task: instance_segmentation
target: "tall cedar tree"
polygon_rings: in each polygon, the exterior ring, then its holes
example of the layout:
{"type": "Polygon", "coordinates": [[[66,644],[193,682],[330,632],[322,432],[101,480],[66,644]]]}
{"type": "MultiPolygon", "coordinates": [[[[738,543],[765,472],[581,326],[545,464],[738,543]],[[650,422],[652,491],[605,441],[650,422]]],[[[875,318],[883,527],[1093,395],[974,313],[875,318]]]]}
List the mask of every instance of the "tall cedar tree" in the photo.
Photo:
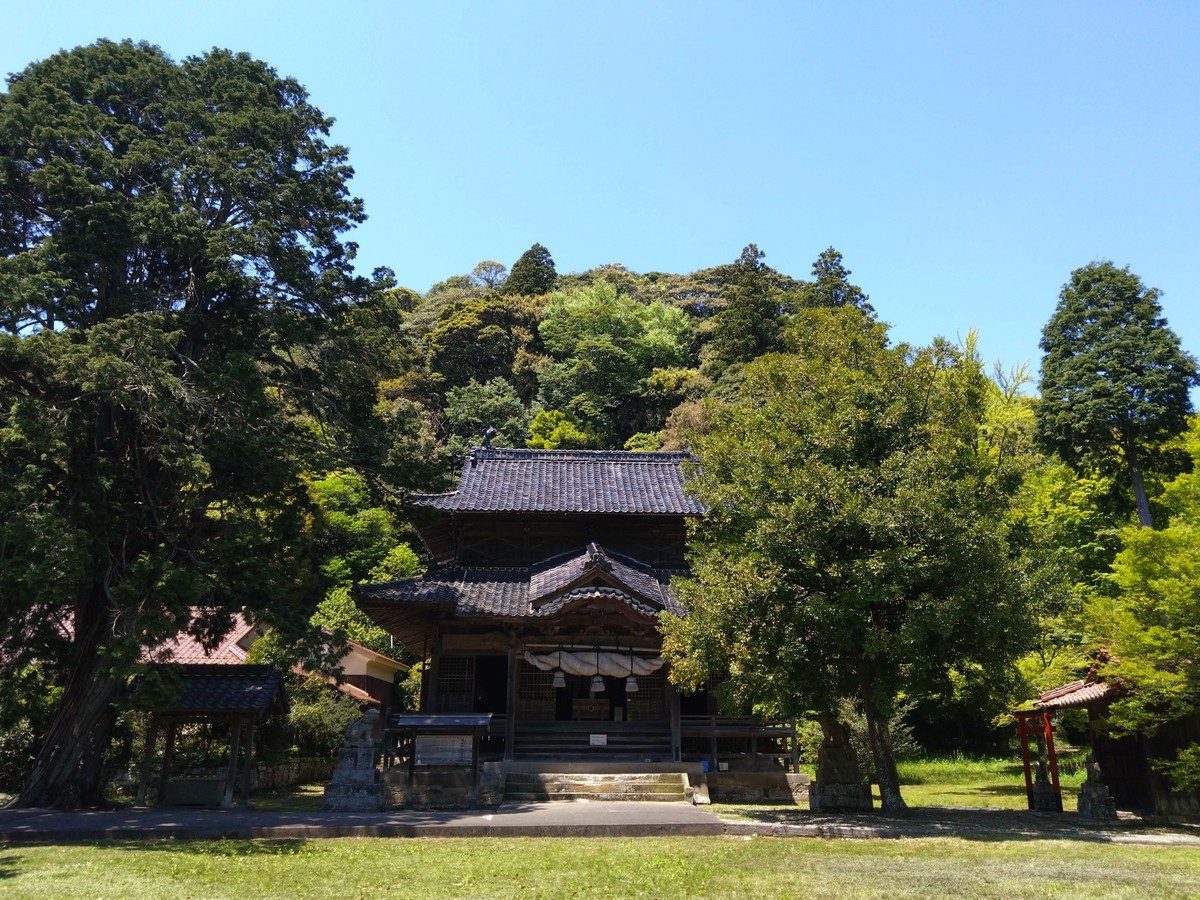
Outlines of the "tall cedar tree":
{"type": "Polygon", "coordinates": [[[548,249],[540,243],[536,243],[516,261],[503,284],[503,292],[509,294],[538,295],[546,293],[552,290],[558,277],[553,260],[548,249]]]}
{"type": "Polygon", "coordinates": [[[749,244],[743,250],[737,261],[730,266],[730,277],[722,291],[724,305],[713,318],[708,328],[709,340],[703,352],[706,373],[715,377],[744,364],[774,348],[778,341],[781,328],[782,300],[772,278],[773,273],[762,261],[765,255],[755,244],[749,244]]]}
{"type": "Polygon", "coordinates": [[[1128,268],[1117,269],[1111,261],[1100,261],[1075,270],[1061,292],[1055,312],[1044,328],[1040,344],[1043,354],[1036,432],[1039,442],[1081,474],[1094,467],[1111,473],[1123,465],[1132,486],[1140,524],[1152,528],[1153,521],[1143,479],[1143,468],[1159,460],[1164,444],[1183,432],[1191,406],[1188,390],[1197,380],[1197,360],[1182,350],[1179,340],[1162,315],[1158,290],[1146,288],[1128,268]]]}
{"type": "Polygon", "coordinates": [[[306,548],[307,495],[300,477],[305,433],[290,410],[348,418],[374,401],[352,374],[352,350],[330,359],[344,335],[316,348],[342,316],[348,299],[369,287],[350,273],[354,247],[338,237],[363,217],[361,202],[349,195],[346,149],[324,142],[331,122],[309,103],[301,85],[246,55],[217,50],[176,64],[153,45],[103,42],[54,55],[11,77],[0,103],[0,473],[0,660],[62,659],[66,670],[63,701],[16,805],[70,807],[102,803],[101,768],[122,689],[144,650],[183,630],[213,641],[229,626],[231,611],[246,606],[254,618],[272,615],[296,624],[309,617],[298,601],[315,600],[306,548]],[[338,399],[325,393],[324,384],[354,388],[338,399]],[[325,362],[338,364],[340,376],[328,377],[325,362]]]}
{"type": "Polygon", "coordinates": [[[835,714],[839,697],[854,698],[865,713],[884,809],[904,809],[887,723],[899,694],[914,698],[946,691],[955,673],[1000,679],[1027,643],[1028,618],[1007,541],[1005,514],[1015,481],[977,441],[988,391],[977,359],[940,342],[927,349],[888,348],[884,329],[853,308],[799,310],[784,339],[793,352],[769,354],[747,365],[737,399],[715,412],[715,426],[698,437],[695,491],[712,509],[695,528],[690,545],[694,578],[675,582],[690,616],[662,623],[675,678],[692,688],[710,677],[727,676],[726,687],[738,705],[756,704],[778,715],[835,714]]]}
{"type": "Polygon", "coordinates": [[[803,305],[822,307],[854,306],[872,315],[874,311],[868,300],[868,296],[856,285],[850,283],[848,279],[852,272],[844,266],[842,254],[832,246],[821,253],[813,265],[812,271],[815,281],[802,290],[803,305]]]}

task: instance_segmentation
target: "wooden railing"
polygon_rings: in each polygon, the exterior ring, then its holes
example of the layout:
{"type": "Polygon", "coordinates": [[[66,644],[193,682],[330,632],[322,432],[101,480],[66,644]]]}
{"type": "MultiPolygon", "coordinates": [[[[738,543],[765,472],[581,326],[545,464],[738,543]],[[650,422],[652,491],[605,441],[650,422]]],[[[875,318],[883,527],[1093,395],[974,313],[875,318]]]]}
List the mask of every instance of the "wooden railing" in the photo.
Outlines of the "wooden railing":
{"type": "Polygon", "coordinates": [[[747,764],[754,771],[777,767],[781,762],[787,771],[798,772],[798,751],[795,720],[777,721],[762,721],[747,717],[741,718],[717,716],[681,716],[681,748],[683,760],[707,760],[713,770],[721,770],[724,763],[742,768],[747,764]]]}

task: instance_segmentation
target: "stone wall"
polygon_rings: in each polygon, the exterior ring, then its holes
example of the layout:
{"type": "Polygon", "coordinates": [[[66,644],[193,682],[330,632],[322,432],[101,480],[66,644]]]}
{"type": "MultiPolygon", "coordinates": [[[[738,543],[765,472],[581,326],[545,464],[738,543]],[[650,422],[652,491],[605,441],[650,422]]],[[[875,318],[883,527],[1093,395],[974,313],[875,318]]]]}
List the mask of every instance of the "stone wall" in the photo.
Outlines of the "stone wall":
{"type": "MultiPolygon", "coordinates": [[[[468,807],[471,788],[471,769],[445,766],[417,767],[414,774],[413,809],[464,809],[468,807]]],[[[405,806],[408,772],[407,765],[397,765],[382,772],[386,808],[399,809],[405,806]]],[[[504,777],[496,764],[485,763],[481,766],[479,804],[483,807],[497,806],[503,799],[504,777]]]]}
{"type": "Polygon", "coordinates": [[[308,783],[328,781],[332,772],[334,764],[332,760],[317,758],[300,758],[269,766],[256,766],[251,774],[251,791],[270,790],[308,783]]]}
{"type": "MultiPolygon", "coordinates": [[[[334,764],[332,760],[317,758],[299,758],[271,765],[255,765],[250,774],[250,789],[252,793],[263,790],[272,790],[306,783],[327,782],[331,775],[334,764]]],[[[175,777],[194,779],[225,779],[228,770],[226,765],[202,768],[189,768],[185,773],[181,772],[175,777]]],[[[152,787],[157,784],[157,769],[151,779],[152,787]]],[[[130,775],[130,783],[136,786],[136,777],[130,775]]]]}
{"type": "Polygon", "coordinates": [[[743,802],[790,802],[798,804],[806,803],[809,795],[810,776],[806,774],[791,774],[780,771],[776,772],[710,772],[706,776],[709,795],[714,802],[734,803],[743,802]]]}

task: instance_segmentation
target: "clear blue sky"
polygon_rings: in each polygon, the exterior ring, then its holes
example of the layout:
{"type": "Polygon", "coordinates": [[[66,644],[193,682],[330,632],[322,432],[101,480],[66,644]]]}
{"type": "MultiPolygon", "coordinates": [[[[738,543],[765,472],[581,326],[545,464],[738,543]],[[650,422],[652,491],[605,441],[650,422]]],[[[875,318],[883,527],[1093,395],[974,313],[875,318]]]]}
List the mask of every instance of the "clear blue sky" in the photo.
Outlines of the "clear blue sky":
{"type": "Polygon", "coordinates": [[[0,68],[10,73],[57,51],[107,37],[155,42],[177,60],[215,46],[248,51],[305,84],[317,106],[337,120],[333,137],[348,147],[370,220],[356,232],[362,269],[390,265],[402,283],[420,290],[489,258],[509,265],[535,241],[548,246],[561,273],[617,261],[636,271],[686,272],[735,259],[746,243],[757,242],[772,267],[805,278],[820,250],[835,245],[897,339],[921,343],[978,328],[985,358],[1038,365],[1037,339],[1072,268],[1109,258],[1163,290],[1164,311],[1188,350],[1200,349],[1200,3],[1008,2],[746,3],[724,2],[309,2],[7,2],[0,31],[0,68]]]}

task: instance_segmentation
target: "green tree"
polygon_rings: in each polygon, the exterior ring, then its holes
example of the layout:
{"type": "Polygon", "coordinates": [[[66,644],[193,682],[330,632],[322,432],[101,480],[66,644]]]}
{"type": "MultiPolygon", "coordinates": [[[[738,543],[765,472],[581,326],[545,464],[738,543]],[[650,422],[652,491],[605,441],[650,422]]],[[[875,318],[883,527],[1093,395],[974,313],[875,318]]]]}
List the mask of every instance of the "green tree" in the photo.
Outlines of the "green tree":
{"type": "Polygon", "coordinates": [[[387,632],[372,622],[368,616],[359,609],[350,596],[348,587],[343,586],[332,589],[318,605],[313,617],[314,624],[329,630],[338,639],[350,639],[386,656],[393,656],[396,651],[387,632]]]}
{"type": "Polygon", "coordinates": [[[313,482],[311,491],[316,503],[318,513],[313,529],[313,548],[319,559],[322,572],[335,585],[348,585],[366,579],[371,571],[380,564],[390,549],[397,544],[398,530],[393,514],[383,507],[375,504],[366,480],[355,472],[337,471],[313,482]]]}
{"type": "Polygon", "coordinates": [[[812,271],[815,281],[804,288],[801,293],[803,305],[826,307],[851,306],[856,307],[867,313],[874,313],[873,307],[869,304],[867,295],[857,286],[848,282],[851,271],[845,268],[842,254],[831,246],[821,253],[813,265],[812,271]]]}
{"type": "Polygon", "coordinates": [[[576,420],[566,413],[559,410],[543,410],[536,414],[530,426],[530,437],[527,441],[527,446],[539,449],[594,449],[600,446],[599,438],[595,434],[588,431],[576,420]]]}
{"type": "Polygon", "coordinates": [[[476,265],[471,274],[472,279],[479,285],[489,290],[496,291],[502,288],[508,277],[507,267],[493,260],[485,260],[476,265]]]}
{"type": "Polygon", "coordinates": [[[508,294],[538,295],[547,293],[552,290],[558,277],[553,260],[548,249],[539,243],[534,243],[513,265],[504,284],[503,291],[508,294]]]}
{"type": "Polygon", "coordinates": [[[777,347],[782,327],[782,316],[787,307],[784,297],[776,286],[773,272],[762,261],[765,255],[756,245],[751,244],[744,248],[739,258],[730,268],[721,291],[721,307],[707,323],[701,335],[707,340],[701,355],[706,375],[716,378],[729,372],[736,372],[747,362],[777,347]]]}
{"type": "Polygon", "coordinates": [[[688,687],[724,673],[732,699],[783,715],[836,714],[838,698],[854,697],[866,718],[885,810],[903,808],[887,724],[900,694],[914,700],[943,689],[955,674],[973,670],[977,678],[1001,680],[1028,641],[1028,618],[1006,538],[1011,479],[977,440],[988,392],[977,359],[940,341],[929,348],[887,347],[885,330],[852,308],[800,311],[785,340],[795,352],[769,354],[748,366],[736,400],[714,411],[714,427],[698,438],[695,491],[712,509],[691,535],[692,579],[676,583],[690,616],[662,623],[675,677],[688,687]]]}
{"type": "Polygon", "coordinates": [[[527,433],[529,415],[511,384],[502,378],[495,378],[483,384],[473,379],[465,386],[448,390],[446,400],[446,418],[447,428],[451,435],[460,439],[467,447],[479,444],[487,427],[496,427],[497,433],[493,440],[495,446],[517,446],[527,433]]]}
{"type": "Polygon", "coordinates": [[[353,246],[340,236],[363,217],[361,202],[349,195],[346,149],[326,142],[330,121],[309,103],[301,85],[246,55],[217,50],[176,63],[150,45],[102,41],[39,61],[12,77],[0,101],[0,419],[0,653],[11,665],[56,646],[52,632],[69,625],[68,670],[61,704],[17,804],[66,807],[102,802],[100,768],[113,726],[116,699],[143,650],[187,629],[207,639],[226,630],[235,608],[297,631],[305,627],[319,593],[308,541],[309,500],[301,475],[310,434],[296,420],[299,413],[346,427],[375,403],[325,381],[326,339],[369,283],[352,275],[353,246]]]}
{"type": "Polygon", "coordinates": [[[524,297],[500,297],[492,296],[459,301],[444,308],[426,341],[428,352],[428,366],[432,375],[448,388],[462,387],[472,380],[485,382],[497,377],[506,378],[511,377],[517,354],[523,350],[535,350],[540,309],[539,303],[524,297]]]}
{"type": "MultiPolygon", "coordinates": [[[[1107,647],[1112,656],[1105,668],[1108,677],[1126,686],[1127,694],[1112,707],[1112,724],[1129,731],[1152,732],[1162,723],[1200,713],[1200,601],[1200,475],[1195,471],[1178,476],[1165,488],[1162,500],[1169,513],[1165,527],[1155,530],[1133,526],[1122,531],[1123,548],[1114,560],[1110,577],[1117,593],[1097,596],[1087,608],[1094,645],[1107,647]]],[[[1195,742],[1175,759],[1155,763],[1175,780],[1179,790],[1200,788],[1200,745],[1195,742]]],[[[1193,418],[1187,441],[1194,466],[1200,463],[1200,420],[1193,418]]]]}
{"type": "Polygon", "coordinates": [[[1191,406],[1188,389],[1197,382],[1197,360],[1182,350],[1177,336],[1167,326],[1155,289],[1147,289],[1137,276],[1104,260],[1075,270],[1063,287],[1054,314],[1044,328],[1040,344],[1044,354],[1040,384],[1041,400],[1037,407],[1037,436],[1043,446],[1081,473],[1094,466],[1110,472],[1123,465],[1133,490],[1139,522],[1147,528],[1154,524],[1142,473],[1147,466],[1163,463],[1163,450],[1169,440],[1183,431],[1191,406]]]}
{"type": "Polygon", "coordinates": [[[540,402],[545,409],[561,409],[575,417],[608,446],[621,446],[633,433],[660,429],[670,407],[664,408],[661,389],[673,383],[670,375],[651,383],[659,369],[675,370],[688,361],[690,327],[684,312],[660,302],[645,304],[617,294],[615,287],[604,280],[570,293],[552,293],[538,330],[552,361],[539,370],[540,402]]]}

